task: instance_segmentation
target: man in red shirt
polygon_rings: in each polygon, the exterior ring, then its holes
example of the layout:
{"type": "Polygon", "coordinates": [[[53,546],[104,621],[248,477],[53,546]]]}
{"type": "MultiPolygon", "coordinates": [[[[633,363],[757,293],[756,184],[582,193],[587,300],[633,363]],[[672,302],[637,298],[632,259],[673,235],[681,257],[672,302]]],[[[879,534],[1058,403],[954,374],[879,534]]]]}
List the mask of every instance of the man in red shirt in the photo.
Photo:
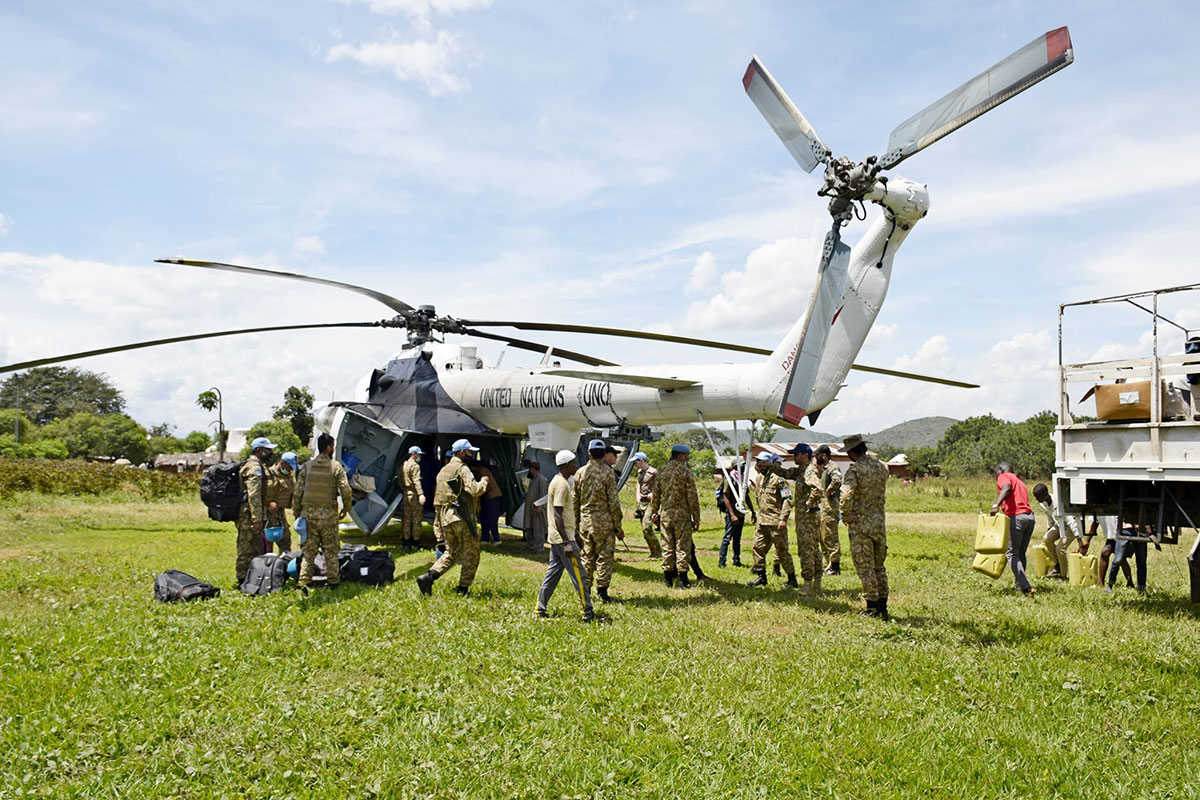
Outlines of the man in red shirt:
{"type": "Polygon", "coordinates": [[[989,513],[994,517],[1000,510],[1009,518],[1009,541],[1007,553],[1008,562],[1013,574],[1016,590],[1026,594],[1035,593],[1026,575],[1026,552],[1035,526],[1035,518],[1030,505],[1026,486],[1012,471],[1010,464],[1006,462],[1000,462],[996,467],[998,498],[989,513]]]}

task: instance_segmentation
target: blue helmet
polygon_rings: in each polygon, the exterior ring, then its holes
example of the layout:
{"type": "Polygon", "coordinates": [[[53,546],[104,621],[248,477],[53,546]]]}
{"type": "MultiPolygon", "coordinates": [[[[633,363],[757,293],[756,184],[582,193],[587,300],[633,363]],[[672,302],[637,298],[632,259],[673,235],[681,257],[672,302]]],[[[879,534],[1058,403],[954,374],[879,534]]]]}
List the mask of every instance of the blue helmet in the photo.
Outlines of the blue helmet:
{"type": "Polygon", "coordinates": [[[272,527],[267,527],[264,532],[267,541],[274,543],[282,540],[284,530],[282,526],[276,526],[272,527]]]}

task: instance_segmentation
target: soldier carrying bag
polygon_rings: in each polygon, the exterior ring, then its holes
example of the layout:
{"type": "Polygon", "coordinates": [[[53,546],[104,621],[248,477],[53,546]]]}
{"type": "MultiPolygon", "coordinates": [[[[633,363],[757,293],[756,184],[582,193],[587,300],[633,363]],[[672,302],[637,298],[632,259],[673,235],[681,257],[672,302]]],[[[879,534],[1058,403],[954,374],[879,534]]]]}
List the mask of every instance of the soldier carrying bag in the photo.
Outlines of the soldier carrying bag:
{"type": "Polygon", "coordinates": [[[206,599],[219,596],[221,589],[178,570],[169,570],[159,574],[156,578],[154,589],[156,599],[162,602],[189,601],[196,599],[206,599]]]}

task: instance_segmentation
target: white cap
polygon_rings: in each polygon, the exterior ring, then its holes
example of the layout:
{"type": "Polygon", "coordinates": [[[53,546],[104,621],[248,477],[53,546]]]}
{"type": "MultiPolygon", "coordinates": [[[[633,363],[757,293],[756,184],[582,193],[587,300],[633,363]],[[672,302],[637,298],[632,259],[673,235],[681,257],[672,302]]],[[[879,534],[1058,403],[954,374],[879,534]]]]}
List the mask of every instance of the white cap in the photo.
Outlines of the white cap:
{"type": "Polygon", "coordinates": [[[574,451],[564,449],[557,452],[555,459],[556,465],[561,466],[576,461],[577,456],[574,451]]]}

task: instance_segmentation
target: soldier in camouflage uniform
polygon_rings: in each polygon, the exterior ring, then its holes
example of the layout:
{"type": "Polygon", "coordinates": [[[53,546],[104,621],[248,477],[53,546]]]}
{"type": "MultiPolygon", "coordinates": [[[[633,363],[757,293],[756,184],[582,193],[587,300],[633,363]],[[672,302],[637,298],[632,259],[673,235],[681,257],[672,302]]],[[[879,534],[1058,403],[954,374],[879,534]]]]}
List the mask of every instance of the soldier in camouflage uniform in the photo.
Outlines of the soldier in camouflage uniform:
{"type": "Polygon", "coordinates": [[[235,572],[237,583],[242,584],[252,559],[265,552],[265,540],[263,534],[267,519],[267,508],[264,498],[264,486],[266,478],[265,464],[277,446],[265,437],[259,437],[251,442],[251,454],[238,470],[239,487],[245,497],[238,510],[235,572]]]}
{"type": "Polygon", "coordinates": [[[331,435],[323,433],[317,439],[318,454],[299,470],[293,501],[293,513],[297,518],[304,517],[307,522],[307,535],[302,547],[303,556],[298,577],[300,585],[307,591],[311,586],[317,552],[323,552],[326,565],[326,586],[332,589],[340,583],[338,555],[340,548],[338,521],[346,517],[352,503],[351,489],[342,463],[333,457],[335,441],[331,435]],[[341,511],[338,507],[339,496],[341,501],[341,511]]]}
{"type": "Polygon", "coordinates": [[[623,540],[622,515],[614,471],[605,462],[605,457],[610,448],[600,439],[589,441],[589,463],[575,474],[575,512],[578,523],[577,531],[583,542],[583,567],[594,580],[598,595],[603,603],[620,602],[609,595],[608,590],[612,579],[616,539],[623,540]]]}
{"type": "Polygon", "coordinates": [[[778,559],[788,574],[788,585],[794,587],[798,585],[795,578],[794,566],[788,548],[787,525],[792,506],[792,486],[779,472],[780,457],[770,452],[763,452],[755,457],[758,462],[759,474],[757,481],[758,520],[753,545],[754,562],[752,571],[755,576],[747,586],[766,586],[766,556],[773,544],[778,559]]]}
{"type": "Polygon", "coordinates": [[[821,492],[821,526],[820,541],[824,567],[826,575],[840,575],[840,546],[838,525],[840,516],[840,498],[843,479],[840,469],[831,462],[831,451],[828,445],[821,445],[816,452],[816,461],[820,470],[821,492]]]}
{"type": "Polygon", "coordinates": [[[445,538],[446,550],[427,572],[415,579],[422,595],[431,595],[433,583],[457,562],[461,563],[460,581],[455,590],[460,595],[466,596],[477,572],[480,555],[480,541],[476,515],[476,499],[487,491],[488,481],[486,477],[476,481],[468,465],[477,449],[467,439],[459,439],[451,446],[452,458],[438,473],[434,499],[435,518],[445,538]]]}
{"type": "Polygon", "coordinates": [[[415,549],[421,536],[421,527],[426,499],[422,488],[420,464],[423,452],[419,446],[413,446],[408,449],[409,456],[403,463],[400,476],[400,482],[403,495],[402,528],[402,546],[415,549]]]}
{"type": "Polygon", "coordinates": [[[887,607],[888,585],[884,564],[887,552],[885,520],[885,494],[888,471],[886,465],[867,454],[867,445],[860,434],[845,439],[844,448],[853,463],[848,468],[844,477],[841,500],[842,516],[848,526],[851,554],[862,585],[862,593],[867,606],[864,615],[889,619],[887,607]]]}
{"type": "Polygon", "coordinates": [[[680,589],[689,587],[688,573],[689,565],[694,559],[693,534],[700,526],[700,516],[698,496],[694,478],[687,463],[690,458],[690,448],[684,444],[674,444],[672,448],[670,461],[666,464],[654,483],[650,506],[650,514],[655,524],[661,525],[662,533],[661,551],[665,584],[669,587],[678,579],[680,589]]]}
{"type": "Polygon", "coordinates": [[[797,463],[795,467],[779,469],[779,474],[786,478],[795,480],[793,499],[795,510],[795,527],[801,576],[806,583],[800,593],[805,596],[820,595],[822,571],[819,545],[820,523],[820,498],[821,494],[819,469],[812,459],[813,452],[809,444],[799,443],[789,451],[797,463]]]}
{"type": "Polygon", "coordinates": [[[649,509],[658,471],[649,465],[647,454],[639,451],[632,457],[638,471],[636,491],[637,506],[636,515],[640,522],[644,538],[648,546],[651,558],[659,559],[663,556],[651,513],[649,509]]]}
{"type": "MultiPolygon", "coordinates": [[[[281,554],[290,551],[292,546],[291,531],[285,512],[291,507],[294,493],[296,472],[298,468],[298,458],[294,452],[285,452],[281,457],[279,462],[266,470],[264,492],[264,501],[267,505],[266,528],[279,527],[283,528],[283,536],[275,543],[281,554]]],[[[268,542],[266,551],[270,553],[272,543],[268,542]]]]}

